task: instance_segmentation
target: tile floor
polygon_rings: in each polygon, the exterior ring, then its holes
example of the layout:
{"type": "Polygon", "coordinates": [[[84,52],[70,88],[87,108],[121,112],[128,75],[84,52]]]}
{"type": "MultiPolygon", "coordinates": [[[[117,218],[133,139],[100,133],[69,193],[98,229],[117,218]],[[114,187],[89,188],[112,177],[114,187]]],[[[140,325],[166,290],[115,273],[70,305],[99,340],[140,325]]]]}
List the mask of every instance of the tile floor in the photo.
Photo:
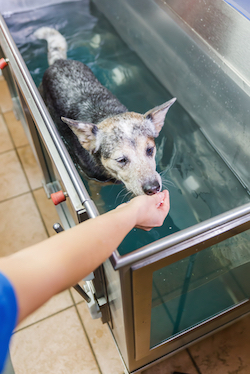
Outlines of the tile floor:
{"type": "MultiPolygon", "coordinates": [[[[16,374],[90,374],[122,374],[124,370],[107,327],[98,320],[92,320],[85,305],[73,289],[62,292],[53,298],[19,325],[13,336],[10,349],[12,361],[16,374]]],[[[55,208],[45,195],[41,183],[42,176],[25,135],[20,122],[16,120],[12,110],[12,104],[6,83],[0,74],[0,224],[0,255],[4,256],[40,241],[53,234],[52,225],[58,220],[55,208]]],[[[220,332],[181,352],[145,371],[144,374],[173,374],[174,372],[190,374],[250,374],[250,316],[249,316],[220,332]]]]}

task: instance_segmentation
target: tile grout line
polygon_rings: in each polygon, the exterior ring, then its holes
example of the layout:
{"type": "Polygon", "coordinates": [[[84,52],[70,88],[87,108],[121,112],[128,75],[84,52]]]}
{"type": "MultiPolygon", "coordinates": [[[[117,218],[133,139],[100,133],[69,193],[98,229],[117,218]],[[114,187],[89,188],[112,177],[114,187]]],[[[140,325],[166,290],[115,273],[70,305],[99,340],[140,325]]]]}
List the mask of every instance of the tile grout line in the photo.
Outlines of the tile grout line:
{"type": "Polygon", "coordinates": [[[9,201],[18,197],[25,196],[23,195],[31,194],[33,201],[36,207],[40,218],[42,222],[43,227],[48,238],[50,237],[49,232],[47,228],[43,217],[35,197],[34,195],[34,191],[39,190],[43,186],[32,189],[32,188],[27,175],[24,167],[22,163],[21,159],[19,155],[16,147],[12,150],[1,153],[4,154],[8,152],[15,152],[16,155],[19,162],[28,186],[29,190],[23,193],[16,195],[10,197],[1,201],[0,200],[0,204],[4,202],[9,201]]]}
{"type": "Polygon", "coordinates": [[[49,318],[61,313],[62,312],[74,307],[75,307],[80,304],[84,302],[84,299],[83,301],[75,302],[75,301],[72,295],[70,288],[66,290],[69,291],[71,297],[72,303],[72,305],[70,305],[54,313],[50,314],[49,315],[29,324],[14,331],[13,334],[15,334],[20,331],[22,331],[30,327],[35,325],[36,324],[48,319],[49,318]]]}
{"type": "Polygon", "coordinates": [[[202,374],[197,364],[190,351],[187,347],[186,350],[186,351],[189,356],[189,357],[191,360],[197,372],[197,374],[202,374]]]}
{"type": "Polygon", "coordinates": [[[21,196],[28,193],[31,193],[33,200],[38,211],[40,217],[47,236],[48,237],[50,237],[49,232],[47,228],[44,220],[36,200],[33,191],[37,190],[42,187],[42,185],[38,188],[32,189],[31,185],[21,159],[19,155],[18,149],[24,148],[29,146],[29,141],[28,144],[17,147],[14,142],[14,140],[11,133],[7,123],[4,117],[4,114],[7,113],[12,112],[14,113],[12,108],[12,110],[7,111],[4,113],[1,113],[3,120],[4,123],[7,129],[8,134],[11,140],[13,147],[13,149],[3,152],[0,154],[5,154],[8,152],[14,151],[20,164],[22,170],[24,174],[29,190],[27,193],[25,193],[11,197],[11,198],[0,201],[0,203],[4,201],[8,201],[18,196],[21,196]]]}
{"type": "Polygon", "coordinates": [[[16,148],[14,141],[14,140],[11,133],[8,125],[5,118],[4,114],[6,113],[13,112],[14,114],[13,110],[13,109],[6,112],[2,112],[0,113],[1,115],[6,128],[7,128],[7,131],[14,149],[16,148]]]}
{"type": "Polygon", "coordinates": [[[32,196],[33,201],[38,211],[40,219],[41,219],[43,227],[45,230],[46,234],[48,238],[50,237],[49,232],[47,228],[43,217],[37,202],[35,197],[34,195],[34,191],[38,189],[42,188],[42,184],[39,188],[32,189],[32,187],[29,180],[28,176],[26,172],[20,156],[19,157],[18,149],[22,147],[15,147],[16,154],[19,161],[21,165],[22,170],[25,176],[28,186],[30,190],[30,192],[32,196]]]}
{"type": "Polygon", "coordinates": [[[31,190],[31,194],[34,202],[39,214],[40,219],[41,217],[42,224],[44,228],[48,238],[52,237],[51,236],[50,237],[49,232],[45,223],[45,221],[39,207],[36,199],[34,194],[34,190],[31,190]]]}
{"type": "MultiPolygon", "coordinates": [[[[0,156],[3,155],[4,155],[11,152],[15,151],[15,147],[14,144],[12,149],[10,149],[0,152],[0,156]]],[[[12,143],[12,138],[11,141],[12,143]]]]}
{"type": "Polygon", "coordinates": [[[27,325],[28,326],[21,327],[21,328],[14,331],[13,334],[13,335],[30,327],[36,325],[36,324],[44,321],[51,317],[55,316],[69,309],[74,307],[74,305],[70,305],[70,306],[64,308],[56,312],[51,314],[46,317],[40,319],[27,325]]]}
{"type": "Polygon", "coordinates": [[[2,118],[3,123],[5,127],[11,143],[13,148],[9,150],[1,152],[0,153],[1,154],[3,154],[11,150],[14,150],[15,148],[15,146],[12,136],[11,136],[9,128],[4,117],[4,115],[1,111],[0,109],[0,115],[2,118]]]}
{"type": "Polygon", "coordinates": [[[70,294],[79,320],[82,327],[90,348],[93,355],[99,371],[102,374],[102,370],[101,369],[95,353],[93,348],[89,337],[87,332],[85,328],[82,320],[78,310],[77,306],[87,301],[83,300],[79,302],[76,302],[73,296],[71,289],[69,289],[70,294]]]}
{"type": "Polygon", "coordinates": [[[24,192],[20,194],[12,196],[3,200],[0,200],[0,204],[7,202],[20,197],[27,195],[31,193],[31,191],[28,191],[24,192]]]}
{"type": "Polygon", "coordinates": [[[83,329],[83,333],[84,332],[90,348],[96,363],[99,371],[100,373],[101,374],[102,374],[102,370],[101,369],[97,358],[93,347],[91,342],[84,325],[78,310],[77,305],[75,305],[76,312],[79,319],[81,325],[83,329]]]}
{"type": "Polygon", "coordinates": [[[6,202],[7,202],[13,199],[29,194],[33,192],[38,191],[43,188],[42,186],[37,188],[36,188],[30,191],[28,191],[15,195],[12,196],[8,198],[1,200],[0,199],[0,204],[6,202]]]}
{"type": "MultiPolygon", "coordinates": [[[[25,177],[30,193],[32,190],[31,186],[26,173],[20,157],[17,149],[19,148],[17,147],[16,147],[15,143],[6,121],[4,117],[2,115],[4,123],[7,129],[9,135],[11,139],[12,143],[14,147],[13,149],[2,153],[0,154],[5,154],[9,152],[14,151],[16,155],[20,165],[25,177]]],[[[7,112],[12,112],[13,110],[13,109],[9,111],[7,112]]]]}

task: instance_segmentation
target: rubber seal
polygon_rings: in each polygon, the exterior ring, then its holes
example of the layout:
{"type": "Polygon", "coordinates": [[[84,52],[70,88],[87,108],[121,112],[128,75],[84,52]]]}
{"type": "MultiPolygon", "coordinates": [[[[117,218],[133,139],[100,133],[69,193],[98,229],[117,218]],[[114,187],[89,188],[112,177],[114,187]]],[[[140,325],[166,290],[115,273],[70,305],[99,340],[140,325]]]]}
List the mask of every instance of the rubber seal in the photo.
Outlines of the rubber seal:
{"type": "Polygon", "coordinates": [[[51,194],[51,198],[55,206],[56,205],[57,205],[66,200],[66,197],[62,190],[51,194]]]}
{"type": "Polygon", "coordinates": [[[0,69],[3,70],[8,64],[4,58],[1,58],[0,61],[0,69]]]}

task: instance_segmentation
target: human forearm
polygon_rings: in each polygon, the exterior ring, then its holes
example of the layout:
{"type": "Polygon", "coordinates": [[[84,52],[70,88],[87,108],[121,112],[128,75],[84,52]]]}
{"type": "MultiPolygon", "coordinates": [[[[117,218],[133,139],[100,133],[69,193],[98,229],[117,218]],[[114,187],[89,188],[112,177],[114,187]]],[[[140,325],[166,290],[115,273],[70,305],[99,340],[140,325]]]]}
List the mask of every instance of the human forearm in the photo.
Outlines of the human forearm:
{"type": "Polygon", "coordinates": [[[108,258],[124,237],[133,227],[133,219],[129,219],[126,210],[122,209],[121,211],[117,210],[114,214],[107,214],[87,221],[55,236],[6,258],[0,259],[0,268],[5,275],[11,280],[17,295],[19,308],[19,322],[55,294],[75,284],[86,276],[108,258]]]}
{"type": "Polygon", "coordinates": [[[76,226],[72,229],[51,238],[46,256],[46,261],[55,263],[61,267],[58,272],[64,271],[67,276],[64,277],[64,282],[60,284],[65,288],[71,286],[90,273],[106,260],[119,245],[123,239],[135,225],[135,217],[130,217],[131,211],[125,207],[90,220],[76,226]]]}
{"type": "Polygon", "coordinates": [[[53,295],[75,284],[95,269],[108,258],[130,230],[136,225],[141,228],[148,229],[148,228],[161,225],[169,209],[168,196],[166,193],[153,197],[142,196],[134,199],[128,204],[126,204],[106,214],[87,221],[55,236],[43,242],[21,251],[7,258],[0,259],[0,270],[9,278],[13,285],[17,296],[19,308],[19,321],[29,314],[49,299],[53,295]],[[158,205],[164,200],[162,206],[158,205]]]}

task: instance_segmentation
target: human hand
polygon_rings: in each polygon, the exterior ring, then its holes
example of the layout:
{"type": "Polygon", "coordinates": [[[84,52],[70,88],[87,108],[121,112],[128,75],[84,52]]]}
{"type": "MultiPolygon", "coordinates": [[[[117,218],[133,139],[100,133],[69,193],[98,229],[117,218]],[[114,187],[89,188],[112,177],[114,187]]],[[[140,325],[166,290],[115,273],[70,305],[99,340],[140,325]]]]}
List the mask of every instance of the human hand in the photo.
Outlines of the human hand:
{"type": "Polygon", "coordinates": [[[127,205],[130,206],[132,213],[130,214],[134,214],[136,219],[136,223],[135,227],[148,231],[154,227],[158,227],[162,225],[169,211],[170,207],[169,196],[169,191],[165,190],[161,192],[151,196],[145,195],[138,196],[132,199],[127,205]]]}

